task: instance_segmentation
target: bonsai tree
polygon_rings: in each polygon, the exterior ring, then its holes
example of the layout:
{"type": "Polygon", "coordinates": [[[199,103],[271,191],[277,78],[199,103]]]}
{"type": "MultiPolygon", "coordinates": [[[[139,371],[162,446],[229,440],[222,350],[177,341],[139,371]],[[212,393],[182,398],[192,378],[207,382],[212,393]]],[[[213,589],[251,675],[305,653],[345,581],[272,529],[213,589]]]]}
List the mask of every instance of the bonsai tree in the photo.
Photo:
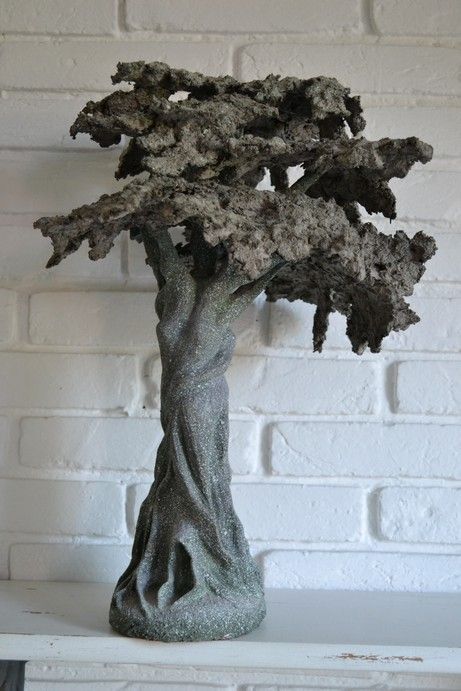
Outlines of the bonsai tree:
{"type": "Polygon", "coordinates": [[[117,631],[130,636],[167,640],[219,639],[237,636],[255,628],[266,614],[261,579],[232,506],[228,460],[228,390],[224,376],[235,344],[231,324],[263,290],[269,299],[302,300],[317,306],[313,324],[313,349],[321,352],[330,313],[337,311],[347,316],[347,333],[355,353],[378,352],[383,338],[393,330],[405,329],[419,320],[404,300],[424,272],[424,264],[436,250],[433,239],[418,231],[411,239],[402,230],[388,236],[360,218],[360,207],[395,219],[395,198],[387,183],[393,177],[404,177],[415,162],[429,162],[433,149],[416,138],[369,140],[360,135],[365,125],[359,100],[333,78],[320,77],[304,80],[274,76],[242,84],[229,76],[212,78],[159,63],[120,63],[112,83],[129,82],[133,89],[116,91],[98,102],[89,101],[70,129],[72,136],[85,132],[104,148],[119,143],[122,135],[130,139],[120,158],[115,178],[135,177],[122,190],[60,216],[40,218],[34,225],[54,244],[49,266],[55,266],[87,240],[92,261],[105,257],[122,231],[145,246],[146,259],[157,279],[158,338],[163,368],[161,384],[161,421],[165,435],[158,449],[154,483],[140,510],[130,565],[117,583],[110,610],[110,622],[117,631]],[[268,169],[274,191],[256,188],[268,169]],[[291,185],[287,169],[300,165],[302,175],[291,185]],[[168,229],[182,227],[182,240],[175,245],[168,229]]]}

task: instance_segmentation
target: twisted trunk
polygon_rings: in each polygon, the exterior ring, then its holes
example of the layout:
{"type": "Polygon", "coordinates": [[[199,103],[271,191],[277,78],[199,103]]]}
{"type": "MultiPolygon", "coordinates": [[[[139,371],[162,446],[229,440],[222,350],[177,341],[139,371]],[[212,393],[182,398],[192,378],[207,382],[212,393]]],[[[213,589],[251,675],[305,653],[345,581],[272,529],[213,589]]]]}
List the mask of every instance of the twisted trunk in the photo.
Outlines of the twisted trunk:
{"type": "Polygon", "coordinates": [[[174,281],[166,281],[160,289],[156,305],[159,317],[158,334],[162,361],[161,414],[164,437],[158,449],[154,483],[140,510],[131,562],[117,584],[111,606],[110,620],[113,627],[125,635],[164,640],[196,640],[225,638],[240,635],[256,627],[264,617],[265,609],[261,579],[256,565],[250,555],[242,526],[233,509],[230,488],[231,473],[228,463],[228,389],[224,374],[231,359],[235,339],[229,325],[235,314],[223,281],[195,281],[177,264],[174,281]]]}

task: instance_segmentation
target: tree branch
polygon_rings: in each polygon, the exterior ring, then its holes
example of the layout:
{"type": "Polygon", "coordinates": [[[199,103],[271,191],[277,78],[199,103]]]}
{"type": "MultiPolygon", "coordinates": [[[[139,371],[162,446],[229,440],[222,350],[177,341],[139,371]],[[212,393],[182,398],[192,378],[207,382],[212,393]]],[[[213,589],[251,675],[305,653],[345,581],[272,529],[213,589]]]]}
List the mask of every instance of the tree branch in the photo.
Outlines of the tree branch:
{"type": "Polygon", "coordinates": [[[155,227],[151,224],[148,224],[142,228],[142,237],[147,256],[147,263],[151,266],[159,284],[160,289],[167,281],[177,279],[178,273],[185,274],[185,268],[178,254],[173,242],[167,229],[155,227]]]}
{"type": "Polygon", "coordinates": [[[165,280],[161,273],[159,263],[158,243],[144,227],[141,232],[143,243],[146,253],[146,264],[150,266],[152,269],[158,285],[159,289],[161,289],[165,283],[165,280]]]}
{"type": "Polygon", "coordinates": [[[231,300],[234,308],[239,315],[265,288],[270,281],[288,262],[279,258],[278,258],[272,266],[263,274],[251,282],[242,284],[231,294],[231,300]]]}
{"type": "Polygon", "coordinates": [[[307,170],[295,183],[293,183],[289,189],[290,192],[305,192],[321,178],[323,174],[324,170],[323,169],[310,174],[307,170]]]}

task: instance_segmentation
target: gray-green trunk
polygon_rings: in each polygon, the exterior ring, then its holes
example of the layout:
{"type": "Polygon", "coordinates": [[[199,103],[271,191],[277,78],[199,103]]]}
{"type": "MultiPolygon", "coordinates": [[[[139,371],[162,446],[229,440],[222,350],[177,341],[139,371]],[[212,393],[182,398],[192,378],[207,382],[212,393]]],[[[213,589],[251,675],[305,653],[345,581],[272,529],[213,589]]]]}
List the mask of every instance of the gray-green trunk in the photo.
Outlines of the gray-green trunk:
{"type": "Polygon", "coordinates": [[[164,437],[158,449],[154,483],[140,510],[131,562],[118,583],[112,600],[110,620],[113,627],[126,635],[163,640],[202,640],[237,636],[257,626],[265,614],[263,592],[259,572],[250,554],[241,524],[233,509],[230,487],[231,476],[228,461],[228,388],[224,376],[233,352],[234,338],[224,304],[210,287],[197,285],[193,293],[178,281],[162,288],[157,299],[159,319],[158,334],[162,361],[161,414],[164,437]]]}

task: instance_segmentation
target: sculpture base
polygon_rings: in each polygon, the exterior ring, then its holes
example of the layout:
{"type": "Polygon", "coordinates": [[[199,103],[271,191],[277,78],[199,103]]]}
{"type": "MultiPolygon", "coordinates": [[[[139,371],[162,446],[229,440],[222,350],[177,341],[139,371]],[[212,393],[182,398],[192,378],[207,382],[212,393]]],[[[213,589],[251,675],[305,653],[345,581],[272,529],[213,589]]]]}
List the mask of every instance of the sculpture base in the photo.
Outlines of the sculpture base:
{"type": "Polygon", "coordinates": [[[234,638],[249,632],[258,627],[266,613],[264,597],[260,594],[246,597],[240,596],[234,600],[209,594],[195,601],[189,598],[182,598],[172,605],[163,609],[148,604],[142,609],[134,604],[131,610],[126,604],[122,611],[113,601],[111,606],[109,620],[113,629],[126,636],[167,642],[180,641],[197,641],[218,640],[234,638]]]}

